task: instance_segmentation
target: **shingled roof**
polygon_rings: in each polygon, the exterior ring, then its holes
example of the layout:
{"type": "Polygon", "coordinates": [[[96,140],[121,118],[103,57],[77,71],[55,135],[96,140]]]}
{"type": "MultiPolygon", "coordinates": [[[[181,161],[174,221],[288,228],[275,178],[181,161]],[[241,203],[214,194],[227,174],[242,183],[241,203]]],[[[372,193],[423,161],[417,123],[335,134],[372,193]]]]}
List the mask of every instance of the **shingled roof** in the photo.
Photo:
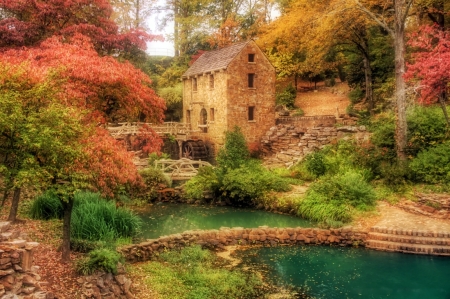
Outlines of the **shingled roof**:
{"type": "Polygon", "coordinates": [[[210,51],[206,52],[198,58],[186,72],[181,77],[185,78],[217,70],[225,69],[234,58],[250,41],[240,42],[218,50],[210,51]]]}

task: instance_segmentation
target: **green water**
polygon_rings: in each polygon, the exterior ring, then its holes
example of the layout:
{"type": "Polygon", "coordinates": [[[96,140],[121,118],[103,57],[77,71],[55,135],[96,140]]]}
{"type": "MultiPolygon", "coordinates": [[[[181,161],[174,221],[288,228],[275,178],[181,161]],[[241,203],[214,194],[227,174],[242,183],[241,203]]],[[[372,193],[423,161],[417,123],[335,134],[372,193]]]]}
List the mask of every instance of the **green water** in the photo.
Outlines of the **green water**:
{"type": "Polygon", "coordinates": [[[172,234],[194,229],[217,229],[221,227],[235,227],[254,228],[260,226],[266,225],[270,227],[310,227],[314,226],[311,222],[297,217],[272,213],[259,210],[244,209],[228,207],[206,206],[199,206],[183,204],[168,204],[164,203],[151,206],[145,211],[139,213],[144,222],[142,238],[151,239],[164,235],[172,234]]]}
{"type": "Polygon", "coordinates": [[[268,275],[281,284],[289,284],[303,289],[306,293],[314,298],[335,299],[359,298],[432,299],[450,299],[450,291],[449,275],[450,267],[450,258],[403,254],[374,251],[362,248],[348,248],[321,246],[262,248],[248,250],[240,254],[246,264],[265,265],[268,275]]]}

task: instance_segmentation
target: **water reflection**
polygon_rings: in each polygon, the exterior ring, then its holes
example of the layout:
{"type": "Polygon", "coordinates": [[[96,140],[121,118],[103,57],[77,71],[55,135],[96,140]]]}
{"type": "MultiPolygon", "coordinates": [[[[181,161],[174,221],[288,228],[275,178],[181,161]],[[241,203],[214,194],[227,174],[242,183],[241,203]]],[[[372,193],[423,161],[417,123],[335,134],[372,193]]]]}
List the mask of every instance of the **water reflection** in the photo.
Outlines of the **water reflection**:
{"type": "Polygon", "coordinates": [[[361,248],[347,248],[320,246],[306,246],[302,247],[285,247],[252,249],[241,254],[245,262],[257,265],[263,264],[267,266],[270,275],[278,284],[291,284],[302,289],[315,298],[339,299],[348,298],[365,298],[446,299],[450,299],[450,287],[447,276],[450,266],[450,258],[392,253],[368,250],[361,248]]]}
{"type": "Polygon", "coordinates": [[[143,229],[144,233],[143,237],[150,239],[165,235],[182,232],[187,230],[198,229],[217,229],[221,227],[238,227],[251,228],[266,225],[270,227],[310,227],[314,226],[311,222],[297,217],[266,212],[266,211],[226,207],[208,206],[198,206],[182,204],[161,204],[150,206],[148,210],[139,213],[144,222],[143,229]]]}

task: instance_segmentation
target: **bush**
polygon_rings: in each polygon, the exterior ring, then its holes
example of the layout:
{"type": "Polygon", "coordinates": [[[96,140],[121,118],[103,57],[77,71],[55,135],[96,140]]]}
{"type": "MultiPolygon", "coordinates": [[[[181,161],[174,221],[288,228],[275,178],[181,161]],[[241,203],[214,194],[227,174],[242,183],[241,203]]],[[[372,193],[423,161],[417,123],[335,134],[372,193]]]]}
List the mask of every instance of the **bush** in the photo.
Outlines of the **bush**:
{"type": "Polygon", "coordinates": [[[170,179],[167,175],[163,173],[163,171],[150,166],[143,169],[139,171],[144,183],[142,186],[138,187],[132,191],[133,197],[145,200],[149,202],[154,201],[158,196],[157,191],[163,186],[167,186],[171,187],[172,183],[170,179]]]}
{"type": "Polygon", "coordinates": [[[414,156],[420,151],[438,145],[446,140],[448,131],[448,127],[441,108],[437,106],[416,106],[412,109],[408,110],[407,118],[408,122],[408,146],[411,154],[414,156]]]}
{"type": "Polygon", "coordinates": [[[288,108],[294,108],[295,101],[297,93],[296,89],[291,85],[293,84],[289,84],[282,92],[276,93],[276,104],[279,105],[283,105],[287,107],[288,108]]]}
{"type": "Polygon", "coordinates": [[[46,191],[46,192],[36,198],[32,203],[30,209],[30,217],[34,219],[48,220],[51,219],[61,219],[63,216],[63,207],[61,201],[55,193],[50,191],[46,191]]]}
{"type": "Polygon", "coordinates": [[[265,169],[260,165],[255,162],[254,164],[250,164],[239,168],[228,171],[224,177],[220,188],[222,196],[230,200],[234,203],[249,205],[269,191],[289,191],[291,188],[288,181],[273,173],[265,169]]]}
{"type": "Polygon", "coordinates": [[[71,222],[71,238],[95,241],[101,240],[104,241],[110,241],[122,237],[134,237],[139,234],[142,220],[130,211],[123,208],[117,208],[114,202],[101,199],[100,194],[85,192],[80,192],[75,194],[75,199],[71,222]]]}
{"type": "Polygon", "coordinates": [[[90,252],[87,258],[82,259],[78,260],[76,264],[76,268],[78,272],[84,275],[89,275],[93,273],[97,270],[104,271],[108,273],[117,274],[117,266],[119,262],[123,260],[122,256],[120,254],[113,250],[105,248],[97,249],[90,252]]]}
{"type": "Polygon", "coordinates": [[[364,97],[365,95],[362,89],[359,86],[354,89],[350,91],[348,95],[350,100],[351,104],[354,104],[353,105],[360,102],[364,97]]]}
{"type": "Polygon", "coordinates": [[[213,167],[207,166],[199,168],[197,175],[185,183],[184,188],[184,192],[187,199],[192,201],[199,200],[203,200],[205,192],[214,194],[218,194],[219,187],[219,183],[217,175],[213,167]]]}
{"type": "Polygon", "coordinates": [[[315,177],[319,177],[325,174],[327,170],[326,164],[325,161],[325,154],[321,151],[317,151],[319,152],[314,152],[307,155],[304,160],[305,166],[308,172],[315,176],[315,177]]]}
{"type": "Polygon", "coordinates": [[[301,202],[298,212],[300,216],[316,221],[328,224],[339,222],[349,222],[352,218],[352,208],[363,210],[368,210],[374,206],[376,198],[376,193],[361,173],[355,170],[350,170],[343,173],[339,173],[332,176],[325,176],[311,185],[303,202],[301,202]]]}
{"type": "Polygon", "coordinates": [[[250,157],[250,153],[246,143],[245,138],[241,130],[238,126],[235,126],[233,131],[227,131],[225,137],[225,142],[224,147],[219,150],[216,160],[219,168],[224,172],[228,171],[230,169],[235,169],[241,166],[246,164],[250,157]]]}
{"type": "Polygon", "coordinates": [[[418,181],[422,182],[435,184],[436,183],[442,183],[446,184],[450,183],[450,142],[447,142],[436,146],[422,151],[414,158],[410,164],[410,168],[418,181]]]}
{"type": "Polygon", "coordinates": [[[233,298],[262,298],[263,294],[263,287],[262,280],[252,273],[247,273],[240,270],[229,270],[219,266],[216,257],[210,252],[206,250],[202,250],[199,246],[185,248],[180,251],[170,251],[163,253],[159,256],[158,261],[153,261],[145,264],[141,269],[146,275],[147,279],[146,282],[152,290],[154,290],[163,298],[174,298],[187,299],[210,298],[224,299],[233,298]]]}

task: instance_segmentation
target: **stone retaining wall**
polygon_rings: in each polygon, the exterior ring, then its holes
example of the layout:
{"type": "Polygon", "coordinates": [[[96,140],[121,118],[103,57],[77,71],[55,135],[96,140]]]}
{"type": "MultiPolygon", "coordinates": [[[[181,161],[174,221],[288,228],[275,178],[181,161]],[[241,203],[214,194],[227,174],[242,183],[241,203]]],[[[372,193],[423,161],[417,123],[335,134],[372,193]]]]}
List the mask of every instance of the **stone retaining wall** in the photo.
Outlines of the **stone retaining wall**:
{"type": "Polygon", "coordinates": [[[368,134],[364,126],[343,126],[339,127],[331,126],[320,126],[308,127],[304,126],[300,123],[282,124],[272,127],[262,138],[261,142],[262,150],[265,156],[266,165],[283,166],[289,167],[295,164],[308,154],[319,149],[336,140],[345,138],[349,135],[358,140],[368,140],[368,134]]]}
{"type": "Polygon", "coordinates": [[[367,232],[363,231],[356,231],[349,227],[337,229],[299,228],[270,228],[266,226],[247,229],[238,227],[234,228],[222,228],[218,230],[193,230],[167,236],[163,236],[157,239],[148,240],[139,244],[135,244],[127,246],[121,248],[120,251],[128,262],[134,262],[150,260],[161,252],[172,249],[178,249],[193,245],[200,245],[204,248],[213,249],[222,249],[226,246],[233,245],[252,245],[269,246],[273,247],[284,244],[289,245],[317,244],[345,246],[351,246],[358,245],[365,246],[365,241],[367,237],[367,232]]]}
{"type": "Polygon", "coordinates": [[[0,298],[4,299],[8,298],[41,299],[49,299],[54,297],[40,289],[45,282],[40,282],[40,277],[37,272],[38,268],[33,266],[33,253],[38,244],[35,242],[29,242],[21,238],[20,234],[16,231],[12,230],[9,222],[0,222],[0,298]]]}

